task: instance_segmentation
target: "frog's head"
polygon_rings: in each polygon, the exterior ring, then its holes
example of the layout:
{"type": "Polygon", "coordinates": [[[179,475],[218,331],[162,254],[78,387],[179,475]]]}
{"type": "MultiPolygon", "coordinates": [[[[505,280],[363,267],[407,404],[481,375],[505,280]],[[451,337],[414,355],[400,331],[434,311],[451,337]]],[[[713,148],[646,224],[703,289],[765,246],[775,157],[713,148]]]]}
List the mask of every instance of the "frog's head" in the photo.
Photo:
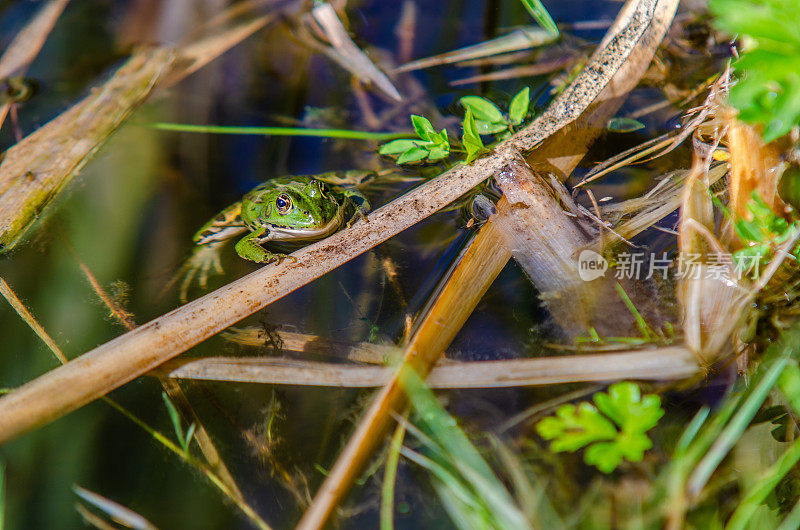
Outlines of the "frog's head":
{"type": "Polygon", "coordinates": [[[335,232],[341,225],[343,218],[343,208],[325,184],[317,179],[295,179],[285,183],[275,183],[274,187],[259,194],[258,201],[251,206],[260,211],[251,211],[250,218],[270,229],[271,239],[317,239],[335,232]]]}

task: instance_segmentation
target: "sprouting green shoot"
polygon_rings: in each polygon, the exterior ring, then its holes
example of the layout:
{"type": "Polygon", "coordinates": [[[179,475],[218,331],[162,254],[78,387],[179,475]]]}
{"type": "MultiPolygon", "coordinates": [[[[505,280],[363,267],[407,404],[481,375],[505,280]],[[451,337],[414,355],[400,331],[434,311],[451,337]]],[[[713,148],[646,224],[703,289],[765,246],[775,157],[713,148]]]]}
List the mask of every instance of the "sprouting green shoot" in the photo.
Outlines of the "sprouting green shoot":
{"type": "Polygon", "coordinates": [[[467,157],[466,162],[468,165],[487,151],[484,145],[477,128],[471,107],[467,109],[463,124],[463,130],[462,143],[467,152],[467,157]]]}
{"type": "Polygon", "coordinates": [[[396,138],[408,137],[409,133],[357,131],[344,129],[317,129],[297,127],[260,127],[201,125],[155,122],[147,125],[155,129],[182,132],[245,135],[317,137],[345,139],[384,141],[396,138]]]}
{"type": "Polygon", "coordinates": [[[555,23],[546,9],[543,5],[540,0],[520,0],[525,8],[536,21],[541,26],[555,37],[559,35],[559,31],[555,23]]]}
{"type": "Polygon", "coordinates": [[[639,331],[646,340],[652,340],[656,338],[656,335],[644,319],[623,288],[617,281],[615,284],[615,288],[617,292],[634,318],[639,331]]]}
{"type": "Polygon", "coordinates": [[[608,394],[600,392],[594,395],[594,403],[582,402],[577,405],[569,404],[561,406],[553,416],[544,418],[536,424],[536,430],[544,438],[551,441],[550,450],[556,452],[572,452],[585,447],[584,461],[605,473],[610,473],[625,460],[633,462],[641,461],[645,451],[653,445],[645,433],[656,425],[664,413],[657,395],[641,396],[639,388],[634,382],[620,382],[609,387],[608,394]]]}
{"type": "Polygon", "coordinates": [[[379,152],[382,155],[397,156],[397,164],[408,164],[421,162],[426,159],[432,162],[446,159],[450,154],[450,145],[446,129],[436,132],[428,118],[416,115],[411,115],[411,120],[414,130],[418,137],[417,139],[400,139],[392,141],[382,146],[379,152]]]}
{"type": "Polygon", "coordinates": [[[764,128],[763,134],[766,141],[771,141],[789,132],[792,127],[800,124],[800,34],[797,30],[797,22],[800,18],[800,3],[795,0],[712,0],[709,7],[716,18],[715,26],[733,35],[739,35],[742,42],[742,52],[739,59],[733,64],[737,79],[729,94],[730,103],[740,110],[740,117],[743,121],[762,124],[764,128]]]}
{"type": "MultiPolygon", "coordinates": [[[[511,135],[518,126],[522,124],[528,114],[530,101],[530,89],[526,86],[514,96],[509,105],[508,113],[504,114],[496,104],[485,98],[477,96],[463,96],[459,101],[473,116],[477,131],[481,135],[496,135],[498,139],[504,139],[511,135]]],[[[465,115],[465,126],[467,120],[465,115]]]]}
{"type": "Polygon", "coordinates": [[[162,396],[175,431],[176,437],[181,447],[187,455],[189,452],[189,445],[193,437],[196,425],[193,423],[184,434],[180,415],[174,405],[165,392],[162,392],[162,396]]]}

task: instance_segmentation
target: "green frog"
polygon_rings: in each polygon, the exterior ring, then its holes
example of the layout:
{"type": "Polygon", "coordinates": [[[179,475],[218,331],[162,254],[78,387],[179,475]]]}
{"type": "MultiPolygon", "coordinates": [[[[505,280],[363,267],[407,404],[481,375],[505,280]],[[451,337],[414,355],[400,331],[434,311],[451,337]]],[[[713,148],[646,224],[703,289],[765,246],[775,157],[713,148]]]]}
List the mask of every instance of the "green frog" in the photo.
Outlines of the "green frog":
{"type": "Polygon", "coordinates": [[[258,263],[279,262],[290,256],[280,252],[297,248],[330,235],[368,213],[370,207],[367,200],[356,188],[346,186],[361,183],[374,174],[362,171],[349,171],[344,173],[332,172],[311,176],[294,176],[278,177],[263,183],[244,195],[243,199],[224,209],[196,233],[193,240],[198,246],[184,268],[185,277],[181,287],[181,298],[184,299],[189,286],[199,271],[199,282],[204,288],[212,266],[218,273],[223,273],[218,251],[232,239],[244,235],[234,246],[239,257],[258,263]],[[267,249],[262,245],[267,245],[275,251],[267,249]]]}

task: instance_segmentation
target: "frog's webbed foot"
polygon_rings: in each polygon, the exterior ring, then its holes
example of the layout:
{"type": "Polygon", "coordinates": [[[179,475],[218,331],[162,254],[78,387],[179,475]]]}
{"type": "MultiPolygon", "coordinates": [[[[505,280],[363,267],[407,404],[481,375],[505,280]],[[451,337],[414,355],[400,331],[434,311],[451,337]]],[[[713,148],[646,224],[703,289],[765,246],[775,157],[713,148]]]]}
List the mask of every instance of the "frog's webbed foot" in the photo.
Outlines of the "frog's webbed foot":
{"type": "Polygon", "coordinates": [[[224,273],[221,263],[220,256],[220,249],[225,245],[226,241],[222,241],[199,246],[195,248],[191,256],[181,268],[173,281],[182,277],[179,294],[182,302],[186,302],[188,290],[192,283],[196,277],[201,288],[205,289],[210,275],[224,273]]]}

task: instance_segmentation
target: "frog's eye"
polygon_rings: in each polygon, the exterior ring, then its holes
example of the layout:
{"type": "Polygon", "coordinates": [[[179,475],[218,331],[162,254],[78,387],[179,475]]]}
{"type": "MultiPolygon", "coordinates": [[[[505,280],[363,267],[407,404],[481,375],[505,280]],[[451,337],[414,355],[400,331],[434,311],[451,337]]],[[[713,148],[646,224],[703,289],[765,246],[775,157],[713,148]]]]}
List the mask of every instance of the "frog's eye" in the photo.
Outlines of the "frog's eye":
{"type": "Polygon", "coordinates": [[[329,193],[327,192],[329,191],[327,187],[324,183],[319,183],[319,188],[321,197],[324,199],[328,198],[329,193]]]}
{"type": "Polygon", "coordinates": [[[288,213],[291,208],[292,204],[291,199],[288,195],[284,194],[280,194],[277,198],[275,202],[277,210],[280,214],[284,214],[288,213]]]}

